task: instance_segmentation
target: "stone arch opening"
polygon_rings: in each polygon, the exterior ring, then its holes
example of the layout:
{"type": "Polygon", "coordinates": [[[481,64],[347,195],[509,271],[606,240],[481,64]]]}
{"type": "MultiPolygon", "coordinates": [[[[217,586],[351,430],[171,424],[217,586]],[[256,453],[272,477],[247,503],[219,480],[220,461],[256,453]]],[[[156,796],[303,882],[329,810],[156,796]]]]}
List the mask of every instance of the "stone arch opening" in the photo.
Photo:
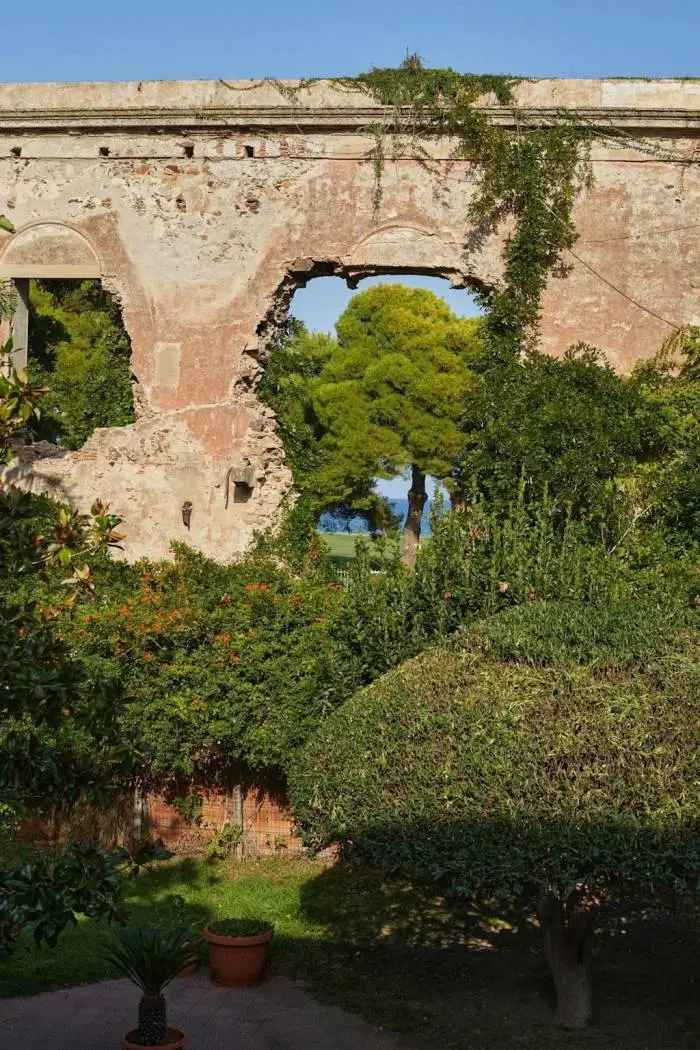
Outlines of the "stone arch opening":
{"type": "Polygon", "coordinates": [[[67,450],[80,450],[98,428],[127,426],[135,421],[134,380],[131,369],[132,345],[124,324],[119,302],[99,278],[40,278],[27,279],[27,365],[30,375],[48,391],[43,397],[41,418],[32,425],[35,440],[43,440],[67,450]]]}
{"type": "MultiPolygon", "coordinates": [[[[483,311],[474,300],[474,294],[486,288],[486,284],[456,265],[431,263],[421,256],[417,264],[406,263],[396,256],[390,259],[364,258],[356,251],[351,260],[335,261],[300,260],[285,276],[271,309],[259,327],[260,346],[258,361],[262,378],[259,388],[262,400],[275,411],[273,403],[269,400],[268,368],[283,340],[296,334],[291,320],[302,322],[313,333],[334,333],[335,322],[348,304],[353,294],[378,284],[395,284],[428,290],[443,300],[457,317],[476,318],[483,316],[483,311]],[[324,292],[328,301],[321,310],[317,308],[324,292]]],[[[416,481],[408,465],[406,471],[390,479],[375,477],[375,491],[387,501],[396,523],[404,523],[411,491],[416,481]]],[[[336,533],[366,531],[369,519],[346,512],[347,508],[335,508],[320,518],[319,531],[336,533]]],[[[449,505],[449,497],[440,479],[428,475],[422,479],[427,489],[422,518],[422,535],[429,535],[429,517],[434,496],[439,491],[449,505]]],[[[284,426],[277,431],[285,445],[284,426]]],[[[288,455],[287,464],[295,474],[294,465],[288,455]]]]}
{"type": "Polygon", "coordinates": [[[481,278],[456,262],[443,264],[422,260],[416,263],[398,261],[362,261],[357,252],[351,260],[319,260],[303,258],[294,261],[284,275],[273,295],[269,306],[257,327],[258,345],[256,353],[262,364],[288,320],[296,293],[320,278],[337,278],[344,282],[348,289],[354,291],[360,289],[363,282],[373,278],[382,278],[388,281],[395,280],[400,284],[402,278],[421,277],[444,280],[451,289],[465,292],[467,296],[486,291],[495,283],[495,278],[481,278]]]}
{"type": "Polygon", "coordinates": [[[16,369],[27,367],[47,390],[46,407],[34,436],[69,449],[79,449],[99,426],[122,426],[135,421],[130,339],[123,321],[120,302],[103,279],[104,269],[98,253],[89,239],[79,230],[61,221],[42,221],[23,227],[0,245],[0,279],[12,283],[16,294],[11,329],[13,340],[12,363],[16,369]]]}
{"type": "Polygon", "coordinates": [[[66,280],[97,279],[101,278],[101,266],[97,253],[87,238],[75,228],[58,221],[45,221],[29,224],[13,234],[0,249],[0,280],[11,283],[15,292],[15,304],[11,330],[14,345],[11,363],[17,369],[26,367],[28,363],[29,320],[30,310],[30,280],[35,279],[62,279],[66,280]]]}
{"type": "Polygon", "coordinates": [[[12,283],[15,293],[11,332],[13,339],[12,365],[17,369],[27,367],[35,379],[47,389],[42,417],[33,427],[34,437],[68,449],[80,449],[99,426],[123,426],[135,420],[131,364],[131,343],[122,318],[120,303],[102,280],[103,268],[96,249],[82,232],[60,221],[29,224],[6,240],[0,255],[0,279],[12,283]]]}

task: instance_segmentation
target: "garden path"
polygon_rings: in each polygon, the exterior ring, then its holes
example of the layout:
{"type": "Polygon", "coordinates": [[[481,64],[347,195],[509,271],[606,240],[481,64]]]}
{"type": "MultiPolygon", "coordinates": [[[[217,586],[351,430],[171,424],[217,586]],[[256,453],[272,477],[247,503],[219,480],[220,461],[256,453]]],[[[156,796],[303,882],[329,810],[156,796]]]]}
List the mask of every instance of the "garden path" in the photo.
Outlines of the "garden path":
{"type": "MultiPolygon", "coordinates": [[[[283,977],[274,977],[255,988],[228,989],[215,986],[204,973],[174,981],[167,993],[170,1023],[187,1032],[186,1050],[405,1050],[405,1045],[338,1008],[317,1003],[299,984],[283,977]]],[[[44,993],[33,997],[0,1000],[0,1049],[5,1050],[86,1050],[118,1050],[123,1034],[134,1024],[139,994],[128,981],[119,980],[44,993]]]]}

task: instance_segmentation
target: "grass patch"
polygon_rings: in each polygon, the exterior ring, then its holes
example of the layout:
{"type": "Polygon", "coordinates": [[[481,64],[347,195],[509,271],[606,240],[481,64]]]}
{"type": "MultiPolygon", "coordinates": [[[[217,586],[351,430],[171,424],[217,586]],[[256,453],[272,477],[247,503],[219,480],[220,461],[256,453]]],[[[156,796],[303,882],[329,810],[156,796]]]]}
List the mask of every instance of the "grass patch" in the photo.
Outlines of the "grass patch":
{"type": "Polygon", "coordinates": [[[376,556],[378,564],[391,552],[400,545],[399,537],[383,538],[374,541],[370,534],[365,532],[348,533],[344,532],[318,532],[328,548],[331,560],[340,568],[346,567],[356,556],[356,546],[359,540],[365,542],[376,556]]]}
{"type": "Polygon", "coordinates": [[[330,532],[320,532],[321,537],[328,548],[332,559],[337,562],[348,562],[354,559],[357,540],[361,538],[366,541],[371,542],[369,534],[365,533],[330,532]]]}
{"type": "MultiPolygon", "coordinates": [[[[316,998],[335,1003],[406,1036],[410,1045],[455,1050],[604,1050],[689,1050],[697,1044],[700,1015],[693,979],[699,925],[695,912],[657,913],[645,908],[610,911],[607,934],[598,936],[596,1025],[584,1034],[564,1033],[552,1026],[552,1001],[538,934],[527,915],[497,913],[437,896],[434,887],[392,878],[372,869],[346,866],[328,869],[313,861],[273,858],[236,865],[178,858],[144,872],[128,884],[127,901],[133,922],[151,923],[172,914],[174,898],[183,897],[190,918],[200,924],[228,916],[262,918],[274,924],[273,970],[305,981],[316,998]]],[[[55,950],[38,950],[23,942],[12,958],[0,964],[0,994],[8,997],[113,977],[100,955],[100,946],[109,931],[99,923],[84,921],[64,934],[55,950]]]]}

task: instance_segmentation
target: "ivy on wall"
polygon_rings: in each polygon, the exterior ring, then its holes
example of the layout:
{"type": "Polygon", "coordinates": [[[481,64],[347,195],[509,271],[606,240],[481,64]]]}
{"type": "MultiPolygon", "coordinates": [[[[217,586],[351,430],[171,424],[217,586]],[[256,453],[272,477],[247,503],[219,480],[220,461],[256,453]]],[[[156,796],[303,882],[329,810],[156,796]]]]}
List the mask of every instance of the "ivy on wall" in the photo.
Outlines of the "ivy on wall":
{"type": "MultiPolygon", "coordinates": [[[[604,142],[607,147],[629,149],[664,161],[684,165],[700,163],[700,151],[674,148],[623,129],[602,125],[576,110],[557,110],[548,121],[528,117],[518,109],[515,89],[523,78],[485,74],[461,73],[449,68],[426,68],[418,55],[410,55],[398,68],[374,68],[355,77],[330,78],[331,85],[342,90],[365,93],[386,109],[368,129],[375,141],[367,155],[375,170],[374,205],[377,210],[382,200],[382,177],[387,156],[411,155],[433,163],[424,143],[441,139],[454,143],[453,156],[473,163],[474,189],[466,208],[471,240],[478,242],[497,228],[506,226],[503,279],[496,287],[478,290],[477,297],[486,314],[485,337],[487,365],[512,361],[536,342],[542,295],[551,276],[566,274],[565,255],[578,239],[572,213],[579,192],[593,181],[589,147],[593,141],[604,142]],[[512,114],[507,126],[492,118],[494,101],[512,114]]],[[[300,105],[300,95],[321,78],[310,78],[291,85],[269,80],[289,102],[300,105]]]]}
{"type": "Polygon", "coordinates": [[[533,340],[539,319],[541,297],[551,273],[563,272],[563,252],[577,240],[572,214],[578,191],[590,181],[589,148],[592,132],[571,119],[546,127],[519,122],[514,131],[495,122],[484,110],[484,101],[490,94],[501,105],[515,108],[514,89],[519,81],[515,77],[457,73],[451,69],[425,69],[417,56],[411,56],[397,69],[376,69],[341,83],[360,89],[389,109],[390,116],[374,130],[378,142],[389,133],[402,149],[401,141],[421,151],[424,140],[440,138],[455,142],[454,157],[473,162],[476,186],[467,206],[467,218],[477,237],[482,238],[505,222],[511,223],[503,248],[504,273],[500,285],[476,293],[487,316],[484,334],[488,357],[514,356],[533,340]]]}

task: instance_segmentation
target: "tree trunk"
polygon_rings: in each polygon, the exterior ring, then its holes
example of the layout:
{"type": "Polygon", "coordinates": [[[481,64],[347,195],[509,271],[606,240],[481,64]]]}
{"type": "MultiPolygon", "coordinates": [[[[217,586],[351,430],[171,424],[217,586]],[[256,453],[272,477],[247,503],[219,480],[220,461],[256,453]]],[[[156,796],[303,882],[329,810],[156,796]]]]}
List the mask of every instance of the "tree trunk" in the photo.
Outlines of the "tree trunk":
{"type": "Polygon", "coordinates": [[[411,568],[415,563],[421,532],[421,522],[424,509],[427,498],[425,474],[415,465],[413,465],[411,486],[408,493],[408,510],[404,526],[402,546],[402,562],[411,568]]]}
{"type": "Polygon", "coordinates": [[[575,892],[565,899],[549,892],[543,897],[538,910],[544,937],[545,952],[555,986],[557,1006],[557,1022],[566,1028],[579,1029],[586,1027],[591,1020],[592,1010],[592,991],[591,964],[593,925],[593,911],[583,905],[580,892],[575,892]]]}
{"type": "Polygon", "coordinates": [[[144,995],[140,1001],[138,1011],[138,1028],[139,1038],[144,1040],[144,1046],[158,1046],[165,1041],[167,1034],[167,1019],[166,1002],[163,995],[144,995]]]}

